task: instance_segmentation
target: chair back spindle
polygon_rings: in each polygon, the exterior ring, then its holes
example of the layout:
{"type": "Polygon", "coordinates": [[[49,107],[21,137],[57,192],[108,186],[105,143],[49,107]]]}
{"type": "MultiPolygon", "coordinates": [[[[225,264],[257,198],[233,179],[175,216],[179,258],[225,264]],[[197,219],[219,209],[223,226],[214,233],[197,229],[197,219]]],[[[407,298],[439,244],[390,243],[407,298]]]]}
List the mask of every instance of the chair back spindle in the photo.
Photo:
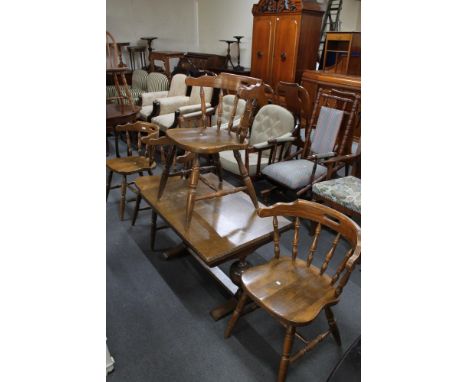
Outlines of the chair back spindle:
{"type": "Polygon", "coordinates": [[[277,260],[278,259],[280,255],[279,236],[280,238],[278,227],[278,220],[277,216],[273,216],[273,222],[274,232],[273,236],[274,242],[274,256],[277,260]]]}
{"type": "Polygon", "coordinates": [[[308,255],[307,258],[307,266],[310,266],[313,260],[314,253],[315,253],[317,248],[319,235],[320,235],[322,226],[320,225],[322,224],[317,224],[315,231],[313,240],[309,249],[308,255]]]}
{"type": "Polygon", "coordinates": [[[300,221],[299,217],[296,217],[294,225],[294,235],[292,247],[292,257],[293,261],[296,259],[298,251],[299,232],[300,226],[300,221]]]}

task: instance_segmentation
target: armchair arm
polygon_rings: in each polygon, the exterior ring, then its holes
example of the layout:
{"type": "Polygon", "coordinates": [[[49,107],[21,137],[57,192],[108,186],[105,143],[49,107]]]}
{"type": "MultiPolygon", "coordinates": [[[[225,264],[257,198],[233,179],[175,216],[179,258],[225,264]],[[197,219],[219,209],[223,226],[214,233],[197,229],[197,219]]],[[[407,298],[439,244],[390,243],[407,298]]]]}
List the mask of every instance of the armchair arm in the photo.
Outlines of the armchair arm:
{"type": "Polygon", "coordinates": [[[289,132],[279,137],[275,138],[268,139],[267,141],[262,142],[252,145],[253,148],[258,149],[263,149],[271,146],[277,144],[287,142],[293,142],[296,138],[291,135],[293,134],[289,132]]]}
{"type": "Polygon", "coordinates": [[[166,98],[168,94],[168,91],[160,91],[158,92],[152,92],[142,93],[141,96],[141,106],[148,106],[150,105],[159,98],[166,98]]]}
{"type": "Polygon", "coordinates": [[[345,163],[351,163],[359,159],[360,155],[360,153],[355,153],[357,154],[349,154],[335,157],[328,159],[323,163],[328,164],[330,164],[342,162],[345,163]]]}
{"type": "Polygon", "coordinates": [[[325,153],[321,153],[313,154],[307,157],[308,160],[317,161],[327,158],[333,157],[337,154],[334,152],[329,152],[325,153]]]}

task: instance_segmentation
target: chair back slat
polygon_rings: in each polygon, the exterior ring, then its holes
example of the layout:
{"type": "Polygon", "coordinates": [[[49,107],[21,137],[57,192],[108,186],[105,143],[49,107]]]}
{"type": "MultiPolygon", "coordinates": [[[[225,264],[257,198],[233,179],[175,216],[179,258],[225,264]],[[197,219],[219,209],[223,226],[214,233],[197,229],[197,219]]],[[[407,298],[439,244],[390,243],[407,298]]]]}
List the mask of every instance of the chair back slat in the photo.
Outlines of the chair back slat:
{"type": "Polygon", "coordinates": [[[320,270],[320,274],[322,275],[326,270],[328,266],[330,261],[334,254],[338,243],[342,234],[338,233],[335,238],[330,249],[329,250],[326,255],[323,263],[320,270]]]}
{"type": "Polygon", "coordinates": [[[274,235],[273,233],[274,245],[274,256],[277,260],[278,259],[280,255],[279,236],[278,224],[278,220],[277,216],[274,216],[273,219],[274,235]]]}
{"type": "Polygon", "coordinates": [[[320,236],[322,226],[320,225],[322,224],[317,224],[314,235],[314,238],[309,249],[308,255],[307,258],[307,266],[310,266],[313,260],[313,258],[317,248],[319,236],[320,236]]]}
{"type": "Polygon", "coordinates": [[[229,117],[228,126],[227,128],[229,132],[232,132],[232,130],[234,122],[235,117],[237,113],[237,111],[239,100],[239,96],[236,94],[234,98],[233,104],[233,108],[231,113],[229,117]]]}
{"type": "Polygon", "coordinates": [[[294,225],[294,235],[292,247],[292,259],[295,260],[297,256],[298,250],[299,233],[300,225],[300,221],[299,217],[296,217],[294,225]]]}
{"type": "Polygon", "coordinates": [[[205,91],[203,86],[200,86],[200,98],[201,102],[202,120],[202,128],[205,129],[207,128],[207,123],[206,108],[206,104],[205,91]]]}
{"type": "Polygon", "coordinates": [[[137,149],[138,155],[143,155],[144,153],[142,151],[142,144],[141,140],[142,136],[141,135],[141,131],[138,131],[137,134],[137,149]]]}

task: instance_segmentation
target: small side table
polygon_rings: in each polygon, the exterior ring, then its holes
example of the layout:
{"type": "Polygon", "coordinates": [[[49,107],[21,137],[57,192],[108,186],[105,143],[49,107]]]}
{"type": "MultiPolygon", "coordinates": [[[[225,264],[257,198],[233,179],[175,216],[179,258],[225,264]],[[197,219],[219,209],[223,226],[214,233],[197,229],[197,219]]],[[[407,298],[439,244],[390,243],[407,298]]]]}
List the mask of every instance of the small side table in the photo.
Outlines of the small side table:
{"type": "Polygon", "coordinates": [[[148,48],[149,56],[153,50],[152,47],[152,41],[156,39],[158,39],[158,37],[143,37],[139,38],[146,41],[148,45],[148,48]]]}
{"type": "Polygon", "coordinates": [[[138,54],[140,59],[140,68],[142,68],[146,67],[146,59],[145,55],[146,51],[146,46],[129,46],[128,45],[127,50],[129,52],[130,58],[130,63],[131,69],[132,71],[136,69],[136,62],[135,57],[134,55],[138,54]]]}
{"type": "Polygon", "coordinates": [[[170,59],[173,58],[180,58],[184,56],[184,52],[168,51],[152,51],[149,55],[150,65],[149,63],[150,72],[154,71],[155,69],[154,64],[154,60],[164,61],[164,67],[166,76],[170,79],[171,78],[170,63],[170,59]]]}

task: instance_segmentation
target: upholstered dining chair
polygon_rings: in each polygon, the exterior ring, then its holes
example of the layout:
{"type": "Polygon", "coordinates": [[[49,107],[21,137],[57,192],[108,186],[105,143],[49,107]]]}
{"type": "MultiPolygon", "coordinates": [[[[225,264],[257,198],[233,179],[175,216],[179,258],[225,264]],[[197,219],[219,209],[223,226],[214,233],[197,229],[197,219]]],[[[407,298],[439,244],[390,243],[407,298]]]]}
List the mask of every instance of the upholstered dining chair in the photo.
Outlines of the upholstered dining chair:
{"type": "MultiPolygon", "coordinates": [[[[150,122],[152,118],[161,115],[172,113],[179,107],[188,104],[189,98],[187,95],[187,87],[185,83],[186,75],[184,74],[178,74],[172,77],[169,90],[157,91],[150,91],[141,94],[141,105],[142,107],[140,111],[139,118],[142,120],[150,122]]],[[[167,77],[160,73],[154,73],[152,79],[157,77],[164,76],[167,80],[167,77]]]]}
{"type": "MultiPolygon", "coordinates": [[[[313,184],[331,176],[338,169],[337,162],[327,162],[327,159],[343,154],[344,147],[343,143],[350,137],[355,115],[360,99],[358,94],[353,98],[336,95],[336,91],[319,89],[311,119],[311,125],[308,130],[309,136],[313,126],[315,127],[313,138],[311,144],[307,135],[304,149],[308,149],[304,159],[295,159],[301,154],[301,149],[291,155],[285,160],[268,165],[262,170],[262,174],[273,184],[294,192],[298,198],[311,190],[313,184]],[[339,136],[343,137],[340,143],[339,136]]],[[[267,198],[269,189],[262,194],[267,198]]]]}
{"type": "Polygon", "coordinates": [[[361,155],[360,142],[355,153],[331,158],[330,162],[340,163],[348,165],[352,165],[352,171],[351,175],[339,178],[325,180],[314,184],[312,188],[312,200],[319,201],[350,216],[360,217],[361,213],[361,190],[360,167],[360,159],[361,155]]]}
{"type": "MultiPolygon", "coordinates": [[[[244,159],[244,162],[250,177],[258,177],[262,169],[270,163],[278,156],[282,156],[286,143],[290,143],[295,140],[292,135],[295,127],[294,118],[291,112],[285,108],[275,104],[267,104],[262,106],[255,116],[253,122],[248,139],[248,146],[246,150],[239,151],[244,159]]],[[[224,169],[238,176],[241,175],[235,158],[232,151],[222,151],[220,155],[221,164],[224,169]]]]}
{"type": "Polygon", "coordinates": [[[127,188],[132,189],[133,182],[128,182],[126,177],[137,173],[141,175],[145,172],[151,175],[151,171],[155,166],[153,159],[146,147],[142,142],[142,137],[149,134],[154,134],[158,132],[157,127],[153,124],[141,121],[134,122],[136,123],[116,126],[116,133],[125,133],[127,149],[127,157],[114,158],[106,160],[106,166],[109,172],[107,177],[106,200],[111,189],[120,188],[121,192],[119,211],[120,219],[123,220],[126,200],[126,192],[127,188]],[[120,174],[122,178],[120,186],[112,186],[111,182],[114,173],[120,174]],[[134,145],[131,135],[136,135],[136,155],[133,155],[134,145]]]}
{"type": "Polygon", "coordinates": [[[180,128],[167,130],[166,135],[173,143],[166,161],[166,166],[162,174],[158,194],[158,200],[162,197],[169,176],[179,176],[180,172],[171,173],[171,167],[177,147],[191,153],[192,168],[186,173],[190,175],[189,189],[186,207],[186,228],[190,224],[195,202],[199,200],[225,196],[237,192],[246,191],[250,197],[254,207],[258,209],[258,203],[252,182],[243,163],[239,150],[247,149],[246,137],[251,123],[253,112],[257,99],[264,97],[265,85],[261,84],[253,85],[248,88],[241,86],[237,83],[218,77],[203,76],[198,78],[187,78],[187,85],[199,87],[202,109],[202,126],[198,128],[180,128]],[[204,88],[220,88],[220,105],[224,96],[224,89],[234,90],[238,91],[229,120],[227,129],[221,129],[222,119],[222,110],[218,109],[216,126],[208,127],[208,119],[206,112],[205,92],[204,88]],[[240,173],[245,185],[228,190],[222,188],[222,182],[221,167],[219,163],[219,152],[232,150],[237,161],[240,173]],[[207,171],[211,168],[216,168],[219,178],[219,185],[213,185],[202,177],[202,181],[212,189],[212,193],[204,195],[197,195],[197,185],[200,178],[200,172],[207,171]],[[233,123],[238,103],[237,98],[241,98],[246,100],[245,110],[238,128],[234,132],[233,123]],[[199,155],[213,155],[216,164],[207,168],[200,168],[199,155]]]}
{"type": "Polygon", "coordinates": [[[229,338],[249,298],[287,328],[279,366],[277,382],[285,381],[289,365],[296,361],[331,334],[337,343],[341,345],[340,333],[331,308],[338,303],[343,290],[361,254],[360,227],[351,219],[338,211],[320,204],[299,199],[292,203],[279,203],[271,207],[261,208],[257,212],[260,217],[273,217],[274,237],[274,254],[272,259],[265,264],[252,267],[244,271],[241,277],[242,292],[235,310],[225,329],[225,337],[229,338]],[[294,232],[291,255],[285,256],[280,254],[280,235],[278,231],[278,216],[294,217],[294,232]],[[329,329],[312,340],[307,340],[297,332],[297,327],[306,326],[313,322],[323,310],[328,322],[329,329]],[[298,254],[300,219],[308,220],[316,224],[315,233],[308,251],[304,254],[298,254]],[[305,343],[305,347],[291,355],[295,335],[305,343]],[[326,230],[335,235],[332,243],[321,233],[326,230]],[[332,268],[330,264],[333,257],[337,257],[340,252],[336,267],[332,268]],[[337,249],[341,240],[346,248],[343,252],[337,249]],[[318,249],[326,247],[330,249],[322,252],[318,249]]]}

